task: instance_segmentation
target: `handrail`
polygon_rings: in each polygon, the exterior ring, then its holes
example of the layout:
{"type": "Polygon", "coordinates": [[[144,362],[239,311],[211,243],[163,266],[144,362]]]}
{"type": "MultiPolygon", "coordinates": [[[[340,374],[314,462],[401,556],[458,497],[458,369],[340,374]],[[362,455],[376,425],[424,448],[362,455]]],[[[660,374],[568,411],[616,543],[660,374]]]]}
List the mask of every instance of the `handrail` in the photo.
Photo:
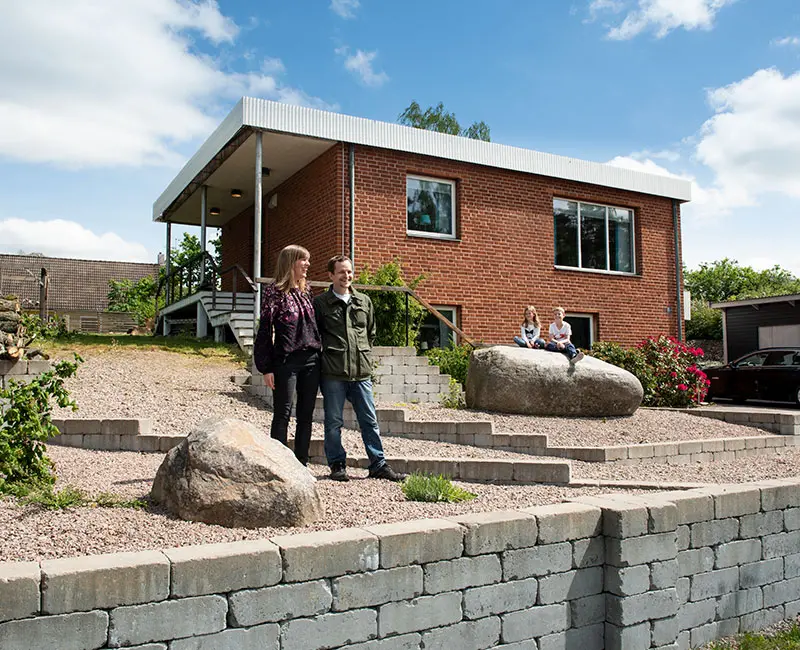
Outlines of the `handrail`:
{"type": "MultiPolygon", "coordinates": [[[[429,312],[452,331],[456,333],[459,337],[474,348],[478,347],[478,344],[434,307],[408,286],[378,285],[352,284],[353,287],[361,291],[377,291],[400,292],[406,294],[406,343],[408,346],[408,329],[409,325],[408,310],[408,296],[411,296],[429,312]]],[[[331,283],[322,281],[306,281],[309,286],[317,288],[323,288],[327,289],[331,283]]],[[[265,284],[275,282],[274,278],[256,277],[255,282],[259,284],[265,284]]]]}

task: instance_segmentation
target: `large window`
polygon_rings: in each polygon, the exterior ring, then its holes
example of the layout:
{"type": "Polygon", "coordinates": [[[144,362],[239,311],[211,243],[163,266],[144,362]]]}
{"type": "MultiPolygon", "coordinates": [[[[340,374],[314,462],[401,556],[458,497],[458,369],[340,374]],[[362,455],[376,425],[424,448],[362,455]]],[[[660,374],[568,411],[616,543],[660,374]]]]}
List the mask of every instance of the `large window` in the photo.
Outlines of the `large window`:
{"type": "Polygon", "coordinates": [[[456,235],[455,218],[455,183],[451,181],[414,176],[407,176],[407,233],[415,235],[454,239],[456,235]]]}
{"type": "MultiPolygon", "coordinates": [[[[456,344],[456,336],[447,326],[430,313],[427,314],[420,326],[418,337],[420,348],[422,351],[438,347],[444,348],[448,347],[451,343],[456,344]]],[[[451,321],[454,325],[458,326],[457,319],[457,308],[454,306],[434,306],[444,317],[451,321]]]]}
{"type": "Polygon", "coordinates": [[[555,235],[555,265],[593,270],[627,273],[635,273],[634,256],[634,234],[633,211],[628,209],[561,199],[553,199],[555,235]]]}

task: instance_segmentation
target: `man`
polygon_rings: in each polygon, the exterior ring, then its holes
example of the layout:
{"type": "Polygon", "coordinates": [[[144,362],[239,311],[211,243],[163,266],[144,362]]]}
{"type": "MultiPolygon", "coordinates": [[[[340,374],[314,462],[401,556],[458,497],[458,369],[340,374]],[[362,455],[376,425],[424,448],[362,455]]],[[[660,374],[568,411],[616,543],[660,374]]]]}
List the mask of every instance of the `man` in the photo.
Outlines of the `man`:
{"type": "Polygon", "coordinates": [[[375,326],[373,304],[368,296],[352,288],[353,270],[350,259],[342,255],[330,258],[327,267],[332,284],[328,290],[314,299],[315,315],[322,341],[321,388],[324,399],[324,445],[327,461],[331,469],[331,480],[349,481],[346,469],[346,453],[340,441],[345,399],[351,402],[358,421],[369,462],[369,477],[400,482],[404,477],[392,470],[385,460],[373,399],[371,376],[373,369],[371,354],[372,343],[375,337],[375,326]]]}

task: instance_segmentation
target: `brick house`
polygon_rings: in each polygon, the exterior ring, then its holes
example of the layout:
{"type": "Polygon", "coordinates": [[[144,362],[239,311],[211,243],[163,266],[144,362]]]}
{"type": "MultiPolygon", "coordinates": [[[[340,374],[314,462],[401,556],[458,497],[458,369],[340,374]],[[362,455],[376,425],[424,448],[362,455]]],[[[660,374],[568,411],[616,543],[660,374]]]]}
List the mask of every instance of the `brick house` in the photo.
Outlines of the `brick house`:
{"type": "MultiPolygon", "coordinates": [[[[525,304],[535,304],[546,326],[552,305],[564,305],[580,346],[602,339],[631,345],[647,335],[661,333],[682,336],[682,279],[680,275],[680,203],[690,200],[690,184],[683,180],[630,171],[612,166],[257,99],[243,98],[154,204],[154,220],[174,223],[221,227],[223,267],[237,264],[257,276],[271,276],[279,250],[291,242],[308,247],[312,256],[311,279],[326,280],[325,261],[336,253],[350,254],[357,268],[373,268],[399,257],[406,276],[427,275],[418,292],[473,338],[489,343],[507,342],[517,333],[525,304]]],[[[447,335],[433,319],[423,334],[432,346],[443,342],[447,335]]]]}
{"type": "Polygon", "coordinates": [[[35,255],[12,255],[0,254],[0,296],[11,294],[18,296],[23,311],[39,313],[41,269],[46,269],[49,283],[47,302],[48,314],[64,318],[69,329],[93,333],[123,332],[136,324],[129,313],[108,312],[109,280],[129,280],[136,282],[146,276],[157,277],[159,264],[58,258],[35,255]]]}

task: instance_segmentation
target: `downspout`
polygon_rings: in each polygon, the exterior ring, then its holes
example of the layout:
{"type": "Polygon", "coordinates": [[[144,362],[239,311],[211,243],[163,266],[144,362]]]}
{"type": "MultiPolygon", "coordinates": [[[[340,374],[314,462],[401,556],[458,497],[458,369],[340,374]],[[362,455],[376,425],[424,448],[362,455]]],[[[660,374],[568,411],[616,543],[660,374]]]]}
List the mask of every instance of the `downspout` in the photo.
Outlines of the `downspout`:
{"type": "MultiPolygon", "coordinates": [[[[261,276],[262,256],[262,231],[263,209],[262,178],[263,156],[263,135],[261,131],[255,131],[255,165],[254,210],[253,275],[253,281],[257,281],[257,278],[261,276]]],[[[255,325],[260,316],[260,293],[261,285],[257,283],[254,297],[253,316],[253,331],[255,336],[256,329],[255,325]]]]}
{"type": "Polygon", "coordinates": [[[680,247],[680,240],[678,222],[678,201],[675,199],[672,200],[673,226],[674,234],[675,262],[676,293],[677,317],[677,339],[683,342],[683,320],[681,270],[680,247]]]}
{"type": "Polygon", "coordinates": [[[349,256],[354,269],[355,267],[355,179],[355,145],[351,142],[349,145],[349,195],[350,203],[349,207],[350,217],[350,252],[349,256]]]}

